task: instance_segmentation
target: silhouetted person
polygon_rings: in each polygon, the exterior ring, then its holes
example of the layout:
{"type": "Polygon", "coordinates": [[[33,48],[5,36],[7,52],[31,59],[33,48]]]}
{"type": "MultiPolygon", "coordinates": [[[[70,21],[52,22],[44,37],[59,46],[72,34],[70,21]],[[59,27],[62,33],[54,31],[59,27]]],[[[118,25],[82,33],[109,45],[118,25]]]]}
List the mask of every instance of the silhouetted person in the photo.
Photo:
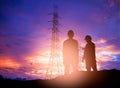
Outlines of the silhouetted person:
{"type": "Polygon", "coordinates": [[[79,59],[78,52],[78,41],[74,39],[73,40],[74,34],[75,33],[71,30],[69,30],[68,33],[68,39],[63,42],[63,57],[64,71],[64,75],[68,75],[70,71],[70,66],[72,66],[73,73],[76,73],[78,69],[78,57],[79,59]]]}
{"type": "Polygon", "coordinates": [[[85,39],[87,43],[84,49],[84,54],[82,60],[82,61],[85,60],[86,66],[87,71],[91,71],[92,68],[94,70],[92,71],[97,71],[96,59],[95,50],[95,45],[92,41],[92,39],[90,35],[86,35],[85,38],[85,39]]]}

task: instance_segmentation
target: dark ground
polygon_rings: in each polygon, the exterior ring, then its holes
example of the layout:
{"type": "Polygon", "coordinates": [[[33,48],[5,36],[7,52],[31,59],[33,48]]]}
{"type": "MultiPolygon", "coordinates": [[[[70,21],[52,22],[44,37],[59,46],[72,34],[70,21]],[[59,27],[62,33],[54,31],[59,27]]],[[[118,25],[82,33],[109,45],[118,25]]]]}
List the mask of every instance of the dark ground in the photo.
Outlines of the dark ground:
{"type": "Polygon", "coordinates": [[[68,76],[60,76],[53,79],[45,80],[38,79],[34,80],[18,80],[4,79],[1,75],[0,78],[0,88],[112,88],[110,87],[115,88],[120,88],[120,71],[118,70],[112,69],[114,70],[104,70],[96,72],[89,72],[81,71],[76,74],[72,74],[68,76]],[[76,75],[76,77],[73,76],[76,75]]]}

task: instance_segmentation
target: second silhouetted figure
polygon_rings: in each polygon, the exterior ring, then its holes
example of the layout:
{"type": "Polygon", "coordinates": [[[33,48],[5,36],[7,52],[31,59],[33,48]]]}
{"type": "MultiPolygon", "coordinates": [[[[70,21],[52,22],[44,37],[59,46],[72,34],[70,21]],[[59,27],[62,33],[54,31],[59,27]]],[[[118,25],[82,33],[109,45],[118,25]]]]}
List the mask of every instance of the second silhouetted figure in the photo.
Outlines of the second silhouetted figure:
{"type": "Polygon", "coordinates": [[[95,44],[91,41],[92,39],[90,35],[86,35],[85,38],[85,39],[87,43],[84,49],[84,53],[82,61],[85,60],[86,66],[87,71],[91,71],[91,67],[93,70],[93,71],[97,71],[96,59],[95,50],[95,44]]]}

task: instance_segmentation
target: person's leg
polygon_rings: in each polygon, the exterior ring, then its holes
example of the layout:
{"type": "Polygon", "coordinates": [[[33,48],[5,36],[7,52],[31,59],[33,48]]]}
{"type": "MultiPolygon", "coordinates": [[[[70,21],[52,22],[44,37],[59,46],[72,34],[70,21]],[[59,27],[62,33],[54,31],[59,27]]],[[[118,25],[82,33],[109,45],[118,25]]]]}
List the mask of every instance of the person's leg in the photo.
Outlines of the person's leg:
{"type": "Polygon", "coordinates": [[[69,64],[65,64],[64,67],[64,75],[69,75],[69,64]]]}
{"type": "Polygon", "coordinates": [[[95,61],[92,66],[93,71],[97,71],[97,66],[95,61]]]}
{"type": "Polygon", "coordinates": [[[86,61],[86,68],[89,73],[91,70],[91,66],[89,61],[86,61]]]}
{"type": "Polygon", "coordinates": [[[87,71],[90,72],[91,70],[90,66],[86,66],[87,71]]]}
{"type": "Polygon", "coordinates": [[[78,64],[77,63],[73,63],[72,65],[73,71],[73,73],[77,73],[78,71],[78,64]]]}

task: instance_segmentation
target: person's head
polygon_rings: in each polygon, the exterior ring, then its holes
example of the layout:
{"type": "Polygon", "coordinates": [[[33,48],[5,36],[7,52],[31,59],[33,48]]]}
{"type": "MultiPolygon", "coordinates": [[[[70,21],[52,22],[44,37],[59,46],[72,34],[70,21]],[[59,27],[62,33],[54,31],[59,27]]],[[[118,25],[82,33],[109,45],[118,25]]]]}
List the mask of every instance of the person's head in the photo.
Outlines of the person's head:
{"type": "Polygon", "coordinates": [[[73,30],[69,30],[68,32],[68,36],[69,38],[73,38],[74,34],[73,30]]]}
{"type": "Polygon", "coordinates": [[[88,42],[92,40],[92,37],[90,35],[86,35],[85,38],[86,41],[88,42]]]}

